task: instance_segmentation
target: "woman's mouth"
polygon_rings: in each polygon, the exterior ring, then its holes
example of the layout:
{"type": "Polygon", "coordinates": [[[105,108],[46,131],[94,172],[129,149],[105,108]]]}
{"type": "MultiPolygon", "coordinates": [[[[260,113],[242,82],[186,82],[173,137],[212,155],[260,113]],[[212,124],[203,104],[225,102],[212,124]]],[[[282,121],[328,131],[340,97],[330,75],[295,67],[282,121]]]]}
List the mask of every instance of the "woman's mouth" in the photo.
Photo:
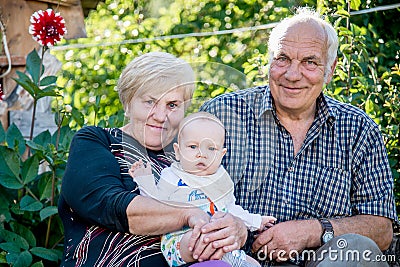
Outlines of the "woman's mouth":
{"type": "Polygon", "coordinates": [[[146,126],[150,129],[154,131],[161,131],[166,130],[166,128],[162,126],[152,125],[147,124],[146,126]]]}

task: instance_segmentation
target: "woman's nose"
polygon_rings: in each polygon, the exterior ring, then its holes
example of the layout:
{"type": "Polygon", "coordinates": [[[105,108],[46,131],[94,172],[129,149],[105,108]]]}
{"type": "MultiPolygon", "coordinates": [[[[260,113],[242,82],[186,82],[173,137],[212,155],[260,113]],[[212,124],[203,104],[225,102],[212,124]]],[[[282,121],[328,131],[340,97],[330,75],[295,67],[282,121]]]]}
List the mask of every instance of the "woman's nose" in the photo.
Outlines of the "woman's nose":
{"type": "Polygon", "coordinates": [[[152,117],[156,120],[162,122],[166,121],[167,115],[167,109],[162,107],[161,106],[156,104],[153,109],[153,112],[152,117]]]}

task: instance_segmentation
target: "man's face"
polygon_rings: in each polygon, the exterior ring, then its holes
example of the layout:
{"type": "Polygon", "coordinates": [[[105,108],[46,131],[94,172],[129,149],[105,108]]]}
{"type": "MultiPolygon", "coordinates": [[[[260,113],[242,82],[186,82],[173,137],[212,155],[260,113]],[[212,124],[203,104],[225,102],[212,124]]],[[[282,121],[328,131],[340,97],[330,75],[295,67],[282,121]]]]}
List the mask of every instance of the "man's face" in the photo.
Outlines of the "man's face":
{"type": "Polygon", "coordinates": [[[304,22],[290,26],[282,36],[280,40],[279,47],[274,54],[274,58],[270,65],[269,78],[270,88],[275,104],[278,113],[300,114],[315,109],[316,99],[322,91],[324,83],[324,76],[327,57],[326,36],[324,31],[318,24],[311,22],[304,22]]]}

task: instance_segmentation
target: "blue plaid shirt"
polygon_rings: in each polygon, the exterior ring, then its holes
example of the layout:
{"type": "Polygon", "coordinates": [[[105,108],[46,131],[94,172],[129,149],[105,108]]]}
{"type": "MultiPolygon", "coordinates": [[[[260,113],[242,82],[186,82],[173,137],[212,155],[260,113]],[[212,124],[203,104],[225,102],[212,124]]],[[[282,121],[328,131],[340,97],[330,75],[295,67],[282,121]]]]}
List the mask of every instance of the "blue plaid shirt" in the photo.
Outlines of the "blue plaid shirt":
{"type": "Polygon", "coordinates": [[[235,183],[235,194],[238,204],[251,212],[278,217],[278,221],[327,217],[341,217],[362,214],[378,215],[397,220],[393,194],[393,180],[385,148],[379,128],[367,114],[352,105],[342,103],[321,94],[317,101],[316,117],[307,134],[304,142],[298,153],[294,154],[293,142],[289,133],[280,123],[276,115],[268,85],[239,91],[219,96],[206,102],[200,109],[218,116],[226,127],[226,138],[225,145],[228,150],[223,163],[235,183]]]}

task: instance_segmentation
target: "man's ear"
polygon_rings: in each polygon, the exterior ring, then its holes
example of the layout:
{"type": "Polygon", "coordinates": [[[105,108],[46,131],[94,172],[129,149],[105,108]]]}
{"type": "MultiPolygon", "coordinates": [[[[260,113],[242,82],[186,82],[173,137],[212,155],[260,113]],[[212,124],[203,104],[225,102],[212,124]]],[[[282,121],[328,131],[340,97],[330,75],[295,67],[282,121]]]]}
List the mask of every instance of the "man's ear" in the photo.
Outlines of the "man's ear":
{"type": "Polygon", "coordinates": [[[180,156],[178,155],[180,155],[179,146],[177,143],[174,143],[173,146],[175,154],[175,158],[179,161],[180,160],[180,156]]]}
{"type": "Polygon", "coordinates": [[[330,83],[333,76],[334,72],[337,62],[337,58],[338,60],[337,56],[331,67],[330,73],[325,83],[326,84],[330,83]]]}

